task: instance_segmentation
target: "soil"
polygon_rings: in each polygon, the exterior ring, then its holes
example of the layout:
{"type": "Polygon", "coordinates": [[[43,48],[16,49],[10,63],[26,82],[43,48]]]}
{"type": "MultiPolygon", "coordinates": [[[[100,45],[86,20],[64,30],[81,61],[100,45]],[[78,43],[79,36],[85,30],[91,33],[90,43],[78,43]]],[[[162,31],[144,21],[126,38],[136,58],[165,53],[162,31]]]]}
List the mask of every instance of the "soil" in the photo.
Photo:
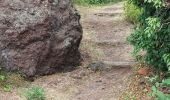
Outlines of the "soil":
{"type": "MultiPolygon", "coordinates": [[[[133,73],[131,67],[134,63],[134,59],[131,56],[132,47],[126,42],[126,38],[132,32],[133,25],[129,23],[124,19],[123,12],[123,3],[121,2],[116,4],[99,7],[76,7],[82,16],[81,21],[83,28],[84,32],[84,36],[82,42],[80,50],[81,50],[83,60],[82,65],[77,68],[73,70],[69,70],[51,75],[39,77],[35,81],[30,83],[29,86],[39,86],[44,88],[46,92],[46,100],[118,100],[124,91],[128,88],[127,81],[132,74],[133,73]],[[110,69],[108,70],[93,71],[87,68],[88,65],[97,61],[101,61],[106,63],[104,67],[110,66],[110,69]]],[[[5,98],[2,100],[25,100],[24,97],[20,96],[23,89],[28,87],[22,87],[22,89],[18,88],[14,89],[12,93],[0,93],[4,95],[0,97],[5,98]],[[9,99],[5,99],[6,96],[9,99]],[[13,98],[16,97],[16,99],[13,98]]]]}
{"type": "Polygon", "coordinates": [[[97,47],[96,49],[102,54],[102,57],[100,57],[100,60],[113,61],[121,62],[120,61],[132,62],[134,61],[130,54],[132,51],[132,47],[128,44],[126,40],[127,36],[131,33],[133,26],[133,25],[128,22],[124,19],[123,12],[123,4],[122,2],[113,5],[95,8],[90,8],[78,7],[79,10],[82,16],[82,23],[84,31],[84,36],[82,44],[85,42],[88,42],[95,43],[97,47]]]}

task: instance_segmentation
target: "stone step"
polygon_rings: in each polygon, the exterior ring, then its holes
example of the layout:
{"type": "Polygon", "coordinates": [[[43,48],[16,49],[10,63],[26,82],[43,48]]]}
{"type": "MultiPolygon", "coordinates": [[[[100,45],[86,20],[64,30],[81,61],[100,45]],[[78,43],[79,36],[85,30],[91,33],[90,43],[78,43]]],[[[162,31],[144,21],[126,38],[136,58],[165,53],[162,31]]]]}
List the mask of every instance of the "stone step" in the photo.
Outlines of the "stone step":
{"type": "Polygon", "coordinates": [[[95,71],[109,71],[113,69],[119,69],[126,68],[130,68],[134,65],[138,63],[135,62],[131,62],[123,61],[98,61],[90,63],[87,67],[92,70],[95,71]]]}
{"type": "Polygon", "coordinates": [[[98,40],[94,41],[91,42],[95,42],[97,44],[102,46],[103,45],[110,45],[117,46],[123,44],[127,44],[126,41],[116,40],[98,40]]]}
{"type": "Polygon", "coordinates": [[[134,61],[103,61],[104,64],[109,66],[113,68],[120,67],[118,68],[127,67],[131,67],[135,65],[136,64],[138,63],[134,61]]]}
{"type": "Polygon", "coordinates": [[[112,17],[112,18],[116,16],[119,16],[124,15],[120,12],[116,12],[112,13],[113,12],[106,12],[108,13],[104,12],[100,12],[102,13],[95,13],[94,15],[101,17],[112,17]]]}
{"type": "Polygon", "coordinates": [[[127,45],[129,44],[125,41],[119,40],[112,39],[114,40],[102,40],[92,39],[94,40],[90,39],[85,39],[84,41],[93,43],[99,46],[116,46],[123,45],[127,45]]]}

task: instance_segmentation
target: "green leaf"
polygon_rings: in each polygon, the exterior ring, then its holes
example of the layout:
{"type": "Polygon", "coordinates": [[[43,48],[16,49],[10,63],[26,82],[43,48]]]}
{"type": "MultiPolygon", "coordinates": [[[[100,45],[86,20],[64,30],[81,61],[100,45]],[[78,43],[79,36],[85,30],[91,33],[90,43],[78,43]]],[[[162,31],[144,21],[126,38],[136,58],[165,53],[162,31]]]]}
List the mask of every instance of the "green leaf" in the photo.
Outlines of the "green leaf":
{"type": "Polygon", "coordinates": [[[5,76],[1,75],[0,76],[0,80],[3,81],[5,80],[5,76]]]}
{"type": "Polygon", "coordinates": [[[164,93],[160,91],[157,91],[158,100],[166,100],[166,97],[164,93]]]}
{"type": "Polygon", "coordinates": [[[157,92],[157,88],[154,86],[152,86],[152,90],[153,92],[157,92]]]}
{"type": "Polygon", "coordinates": [[[6,85],[5,85],[3,89],[4,89],[5,92],[11,92],[12,88],[12,86],[8,84],[6,85]]]}
{"type": "Polygon", "coordinates": [[[170,85],[170,79],[166,79],[165,81],[164,79],[162,83],[166,85],[170,85]]]}

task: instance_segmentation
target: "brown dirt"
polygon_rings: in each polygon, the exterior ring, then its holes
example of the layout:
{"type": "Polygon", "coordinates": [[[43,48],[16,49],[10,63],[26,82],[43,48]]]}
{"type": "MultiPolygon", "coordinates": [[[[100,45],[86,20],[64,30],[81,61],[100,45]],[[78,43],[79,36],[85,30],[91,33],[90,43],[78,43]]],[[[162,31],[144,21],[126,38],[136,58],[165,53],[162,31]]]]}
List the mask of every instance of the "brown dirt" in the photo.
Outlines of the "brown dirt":
{"type": "Polygon", "coordinates": [[[131,56],[132,47],[128,44],[127,45],[126,39],[129,34],[130,34],[133,27],[133,25],[132,25],[125,20],[123,14],[123,4],[122,2],[109,6],[107,6],[99,8],[90,8],[78,7],[81,13],[82,17],[82,23],[84,30],[84,37],[83,42],[88,42],[86,41],[94,42],[98,46],[97,49],[103,56],[100,57],[100,60],[115,61],[129,61],[129,62],[133,61],[133,58],[131,56]]]}
{"type": "MultiPolygon", "coordinates": [[[[82,23],[84,31],[84,37],[81,46],[81,50],[82,56],[84,60],[82,66],[72,71],[68,71],[59,73],[52,75],[40,77],[30,84],[30,86],[35,86],[33,85],[39,86],[44,88],[46,92],[46,100],[118,100],[121,95],[123,91],[127,89],[127,81],[130,76],[132,72],[130,65],[126,67],[119,67],[119,66],[111,68],[109,71],[104,71],[94,72],[86,68],[89,63],[100,60],[101,61],[112,62],[132,62],[134,61],[130,55],[131,50],[132,52],[132,47],[127,44],[126,38],[130,33],[133,26],[129,23],[124,20],[123,15],[123,3],[117,3],[117,4],[101,7],[77,7],[82,17],[82,23]]],[[[15,94],[11,95],[10,94],[11,98],[2,100],[24,100],[23,97],[19,99],[11,99],[15,96],[20,94],[23,90],[18,88],[13,90],[15,94]],[[15,92],[19,90],[21,92],[15,92]]]]}
{"type": "Polygon", "coordinates": [[[87,7],[78,7],[79,12],[82,16],[81,24],[82,23],[84,31],[84,37],[81,45],[81,49],[84,59],[83,66],[73,71],[68,72],[60,74],[57,74],[49,76],[43,77],[35,81],[34,84],[40,86],[44,87],[46,89],[47,93],[48,100],[118,100],[121,94],[126,88],[126,83],[129,76],[132,72],[130,67],[118,68],[120,67],[112,68],[110,71],[94,72],[85,68],[91,62],[100,60],[105,61],[112,61],[116,62],[123,61],[129,62],[134,61],[130,55],[132,48],[126,42],[126,38],[131,32],[132,25],[124,20],[123,15],[123,3],[118,3],[110,6],[86,8],[87,7]]]}

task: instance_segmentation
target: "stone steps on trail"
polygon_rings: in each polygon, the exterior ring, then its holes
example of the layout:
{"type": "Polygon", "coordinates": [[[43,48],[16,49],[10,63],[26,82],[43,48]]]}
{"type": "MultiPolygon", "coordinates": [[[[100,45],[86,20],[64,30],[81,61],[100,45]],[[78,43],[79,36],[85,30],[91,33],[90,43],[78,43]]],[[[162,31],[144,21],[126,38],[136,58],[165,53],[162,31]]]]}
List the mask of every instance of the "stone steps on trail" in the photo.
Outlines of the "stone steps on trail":
{"type": "Polygon", "coordinates": [[[120,12],[99,12],[101,13],[96,13],[93,15],[100,17],[111,17],[113,20],[113,16],[114,17],[122,16],[124,14],[120,12]]]}
{"type": "Polygon", "coordinates": [[[131,62],[125,61],[98,61],[90,63],[87,67],[93,71],[96,71],[94,72],[99,71],[106,71],[115,70],[119,70],[124,68],[128,68],[131,69],[131,67],[137,64],[136,62],[132,61],[131,62]]]}
{"type": "Polygon", "coordinates": [[[112,67],[113,68],[120,68],[127,67],[131,67],[136,64],[138,63],[134,61],[103,61],[104,64],[112,67]]]}
{"type": "Polygon", "coordinates": [[[103,41],[99,40],[101,41],[95,40],[85,40],[88,42],[96,44],[96,46],[101,55],[100,58],[103,62],[103,60],[112,61],[124,61],[129,62],[134,61],[134,59],[131,54],[131,53],[133,50],[132,46],[127,43],[128,42],[117,40],[101,40],[103,41]]]}
{"type": "Polygon", "coordinates": [[[118,40],[87,40],[89,41],[96,44],[100,46],[118,46],[124,44],[128,44],[126,42],[118,40]]]}
{"type": "Polygon", "coordinates": [[[113,61],[134,61],[134,59],[131,54],[131,53],[133,50],[132,46],[131,46],[127,44],[120,44],[122,45],[110,46],[100,46],[99,49],[101,50],[103,54],[101,58],[102,60],[113,61]]]}

